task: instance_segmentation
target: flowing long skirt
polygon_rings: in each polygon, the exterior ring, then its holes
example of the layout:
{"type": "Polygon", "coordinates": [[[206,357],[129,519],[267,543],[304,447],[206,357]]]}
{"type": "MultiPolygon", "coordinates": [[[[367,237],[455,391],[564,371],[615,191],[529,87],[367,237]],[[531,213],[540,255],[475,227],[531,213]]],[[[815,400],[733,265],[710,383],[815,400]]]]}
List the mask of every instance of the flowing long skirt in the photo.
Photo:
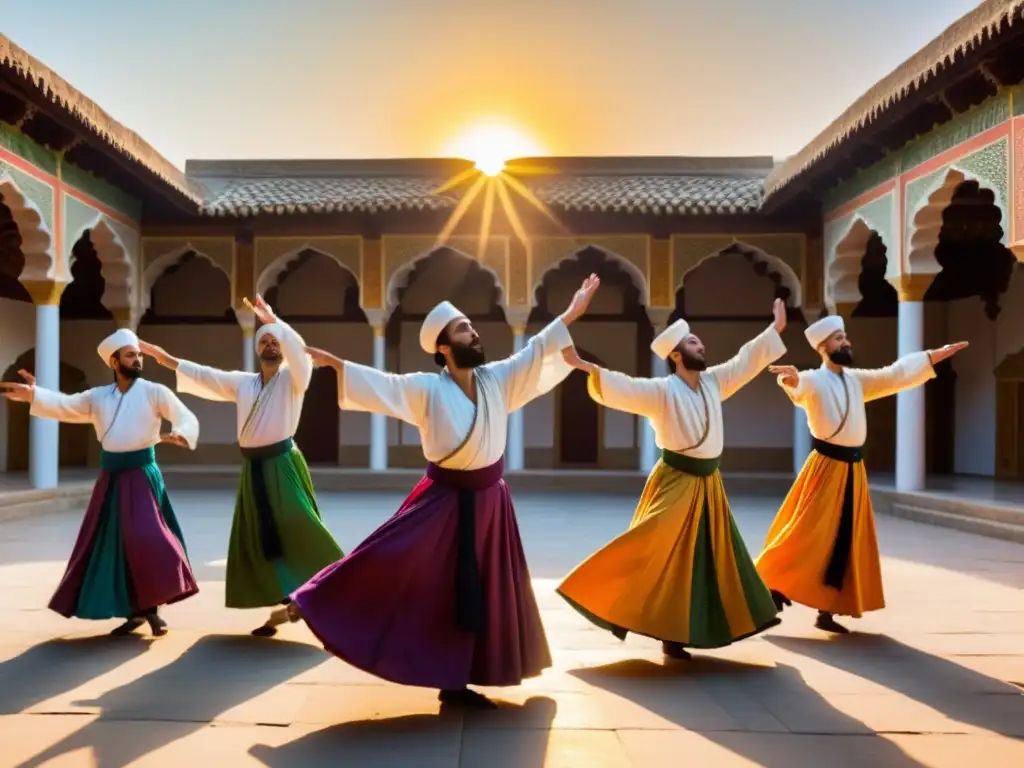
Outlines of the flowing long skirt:
{"type": "Polygon", "coordinates": [[[321,520],[310,475],[303,455],[289,440],[262,448],[245,450],[229,544],[226,580],[226,606],[230,608],[256,608],[276,605],[325,567],[343,557],[343,552],[321,520]]]}
{"type": "Polygon", "coordinates": [[[559,594],[592,622],[623,637],[626,631],[695,648],[719,648],[775,625],[777,612],[769,592],[759,576],[733,519],[717,467],[707,477],[676,470],[660,460],[649,477],[629,529],[580,564],[558,587],[559,594]]]}
{"type": "Polygon", "coordinates": [[[292,595],[308,625],[328,651],[356,667],[395,683],[443,689],[458,689],[467,685],[510,686],[537,675],[552,662],[532,587],[509,491],[501,477],[502,462],[491,467],[462,473],[431,468],[397,512],[344,559],[325,569],[292,595]],[[460,548],[460,495],[472,503],[474,533],[470,558],[475,551],[483,616],[476,630],[463,629],[457,609],[461,567],[467,553],[460,548]]]}
{"type": "Polygon", "coordinates": [[[810,453],[768,532],[765,548],[757,560],[757,568],[767,585],[797,602],[822,611],[858,618],[865,612],[885,607],[878,544],[866,472],[862,461],[850,463],[830,458],[815,450],[810,453]]]}
{"type": "Polygon", "coordinates": [[[184,539],[155,461],[155,452],[151,449],[126,453],[103,453],[101,471],[93,490],[67,569],[48,607],[66,617],[93,619],[128,618],[163,605],[183,600],[197,593],[198,586],[188,559],[184,539]]]}

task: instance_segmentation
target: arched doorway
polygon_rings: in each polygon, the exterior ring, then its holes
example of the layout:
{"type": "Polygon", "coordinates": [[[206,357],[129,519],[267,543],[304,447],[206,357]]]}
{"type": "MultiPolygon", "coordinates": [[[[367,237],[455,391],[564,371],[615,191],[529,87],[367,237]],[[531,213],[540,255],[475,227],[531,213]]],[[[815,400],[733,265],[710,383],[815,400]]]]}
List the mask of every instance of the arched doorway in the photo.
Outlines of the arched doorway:
{"type": "MultiPolygon", "coordinates": [[[[603,466],[604,444],[604,410],[589,395],[587,387],[587,374],[575,369],[559,387],[556,403],[556,467],[592,469],[603,466]]],[[[577,346],[577,352],[582,359],[602,367],[607,367],[598,357],[577,346]]]]}
{"type": "MultiPolygon", "coordinates": [[[[942,209],[941,224],[934,249],[934,258],[941,268],[924,297],[926,301],[946,303],[971,299],[981,302],[986,320],[979,318],[982,326],[995,322],[1001,312],[1000,299],[1009,287],[1016,261],[1012,253],[1003,245],[1002,212],[995,202],[995,194],[972,180],[965,180],[956,185],[947,205],[942,209]]],[[[935,367],[936,378],[926,384],[927,470],[930,474],[952,474],[956,468],[957,375],[954,367],[969,364],[970,358],[951,358],[935,367]]],[[[963,394],[969,398],[972,393],[969,388],[963,394]]],[[[997,418],[996,433],[1001,426],[997,418]]],[[[950,180],[964,177],[958,174],[950,180]]]]}
{"type": "MultiPolygon", "coordinates": [[[[304,249],[291,256],[282,256],[288,261],[266,292],[266,298],[281,318],[297,329],[309,343],[325,347],[347,359],[358,359],[358,335],[365,341],[370,337],[366,315],[359,306],[359,287],[356,276],[330,255],[315,249],[304,249]]],[[[341,419],[346,418],[338,410],[337,376],[333,369],[314,369],[304,400],[295,440],[310,465],[337,466],[341,463],[341,419]]],[[[367,466],[366,458],[356,457],[355,466],[367,466]]]]}
{"type": "MultiPolygon", "coordinates": [[[[7,472],[24,472],[29,470],[29,431],[30,417],[28,404],[9,401],[7,405],[7,472]]],[[[87,424],[71,424],[61,423],[59,430],[59,467],[85,467],[88,463],[88,448],[92,427],[87,424]]],[[[69,394],[80,392],[88,388],[85,374],[80,370],[61,361],[59,369],[59,391],[69,394]]],[[[4,381],[21,381],[18,371],[23,369],[34,375],[35,349],[22,354],[4,373],[4,381]]]]}

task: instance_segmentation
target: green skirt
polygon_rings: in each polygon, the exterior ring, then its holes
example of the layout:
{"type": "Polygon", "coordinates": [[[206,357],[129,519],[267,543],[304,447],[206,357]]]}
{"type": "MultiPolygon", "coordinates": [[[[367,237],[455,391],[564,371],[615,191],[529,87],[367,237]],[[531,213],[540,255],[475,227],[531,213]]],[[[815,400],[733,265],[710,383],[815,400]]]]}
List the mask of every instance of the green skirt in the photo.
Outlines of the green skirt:
{"type": "Polygon", "coordinates": [[[291,593],[327,566],[342,558],[344,554],[321,520],[309,471],[301,452],[290,439],[273,445],[254,449],[243,449],[244,460],[239,485],[228,553],[226,585],[226,606],[230,608],[251,608],[273,606],[286,601],[291,593]]]}

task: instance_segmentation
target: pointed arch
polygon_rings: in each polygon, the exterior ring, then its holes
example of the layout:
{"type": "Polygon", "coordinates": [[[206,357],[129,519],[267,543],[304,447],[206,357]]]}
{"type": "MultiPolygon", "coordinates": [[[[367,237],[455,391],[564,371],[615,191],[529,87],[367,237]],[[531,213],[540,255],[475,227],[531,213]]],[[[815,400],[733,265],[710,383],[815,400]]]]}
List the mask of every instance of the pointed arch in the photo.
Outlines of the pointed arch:
{"type": "Polygon", "coordinates": [[[498,291],[498,304],[504,309],[507,305],[507,294],[503,279],[494,269],[481,260],[470,255],[461,250],[448,245],[434,247],[420,254],[407,262],[394,272],[387,284],[385,294],[385,305],[389,316],[399,304],[399,292],[408,286],[410,277],[419,264],[432,256],[439,251],[446,250],[467,261],[477,264],[481,270],[491,275],[498,291]]]}
{"type": "Polygon", "coordinates": [[[21,240],[21,250],[26,260],[19,280],[42,281],[53,279],[56,266],[56,260],[54,252],[54,239],[46,224],[42,213],[33,201],[24,193],[10,174],[0,170],[0,201],[9,209],[12,218],[17,226],[21,240]]]}
{"type": "Polygon", "coordinates": [[[956,191],[964,182],[973,181],[983,190],[992,195],[995,207],[1000,211],[1001,244],[1007,245],[1006,211],[1000,193],[987,181],[971,171],[954,164],[940,174],[936,174],[925,187],[920,197],[920,203],[908,215],[907,219],[910,223],[906,249],[907,257],[905,267],[910,274],[938,274],[940,267],[934,255],[943,223],[943,213],[950,204],[956,191]]]}
{"type": "Polygon", "coordinates": [[[204,259],[227,276],[230,285],[232,282],[232,276],[219,262],[202,251],[196,248],[190,242],[162,255],[148,265],[143,272],[140,290],[140,305],[142,310],[149,310],[153,287],[160,277],[172,267],[179,263],[184,257],[191,253],[204,259]]]}
{"type": "Polygon", "coordinates": [[[262,270],[257,279],[257,293],[263,295],[272,287],[276,285],[281,276],[305,252],[311,252],[328,258],[334,262],[344,271],[351,276],[355,283],[359,285],[359,275],[348,265],[336,255],[310,244],[306,244],[300,247],[291,250],[278,256],[262,270]]]}
{"type": "Polygon", "coordinates": [[[646,275],[632,261],[613,251],[593,243],[582,243],[565,255],[549,264],[545,270],[534,276],[534,281],[530,291],[531,306],[536,306],[538,288],[540,288],[548,274],[558,271],[565,263],[578,259],[583,252],[590,249],[600,252],[603,256],[617,265],[629,276],[632,283],[639,292],[642,302],[646,303],[648,294],[646,275]]]}
{"type": "Polygon", "coordinates": [[[826,304],[833,312],[837,304],[857,304],[861,299],[859,281],[863,256],[872,236],[878,234],[861,216],[855,215],[838,241],[833,254],[825,254],[829,264],[826,269],[825,292],[826,304]]]}
{"type": "Polygon", "coordinates": [[[71,248],[87,233],[101,266],[101,272],[105,285],[102,302],[108,309],[121,308],[130,308],[135,302],[137,283],[137,252],[138,234],[114,221],[104,214],[100,213],[89,223],[76,232],[67,242],[71,248]]]}
{"type": "Polygon", "coordinates": [[[757,246],[745,242],[741,239],[735,239],[729,245],[710,252],[700,258],[680,277],[674,289],[676,293],[685,284],[686,276],[700,267],[703,263],[720,255],[731,248],[736,248],[755,265],[762,264],[778,275],[777,283],[786,287],[789,291],[787,305],[794,308],[800,307],[802,303],[802,286],[799,276],[785,261],[757,246]]]}

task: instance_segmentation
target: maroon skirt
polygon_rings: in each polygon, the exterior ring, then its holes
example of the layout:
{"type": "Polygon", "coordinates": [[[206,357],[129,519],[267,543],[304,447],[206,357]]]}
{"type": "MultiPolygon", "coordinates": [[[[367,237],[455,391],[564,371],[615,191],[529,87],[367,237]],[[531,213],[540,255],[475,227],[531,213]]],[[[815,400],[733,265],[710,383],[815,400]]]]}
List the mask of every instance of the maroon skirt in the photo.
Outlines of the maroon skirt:
{"type": "Polygon", "coordinates": [[[309,627],[329,652],[358,668],[395,683],[455,690],[467,685],[510,686],[535,676],[551,665],[550,653],[532,587],[509,491],[503,480],[503,461],[474,471],[452,471],[429,465],[426,475],[396,513],[345,558],[329,566],[292,595],[309,627]],[[459,539],[471,532],[475,547],[468,553],[459,539]]]}

